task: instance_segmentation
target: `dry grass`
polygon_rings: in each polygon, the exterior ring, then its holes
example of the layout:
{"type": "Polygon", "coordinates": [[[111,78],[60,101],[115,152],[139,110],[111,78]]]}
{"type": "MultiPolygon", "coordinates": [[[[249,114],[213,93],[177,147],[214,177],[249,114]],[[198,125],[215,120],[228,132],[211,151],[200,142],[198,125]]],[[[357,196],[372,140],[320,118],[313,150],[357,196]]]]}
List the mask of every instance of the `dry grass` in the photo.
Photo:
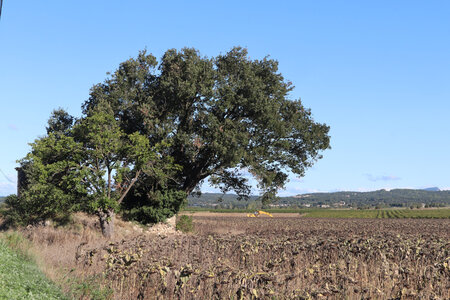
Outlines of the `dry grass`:
{"type": "Polygon", "coordinates": [[[114,293],[97,295],[89,289],[78,294],[77,298],[150,299],[206,299],[251,298],[340,299],[450,299],[450,220],[380,220],[304,219],[297,216],[266,218],[249,218],[238,215],[200,215],[194,213],[195,234],[159,236],[155,234],[143,234],[135,225],[117,220],[117,238],[111,242],[102,239],[95,219],[81,214],[76,215],[73,224],[64,228],[40,227],[23,230],[23,234],[31,240],[47,274],[57,282],[68,285],[63,278],[96,279],[99,286],[112,289],[114,293]]]}
{"type": "MultiPolygon", "coordinates": [[[[83,284],[83,279],[90,275],[99,276],[96,271],[88,273],[78,267],[78,260],[81,259],[84,247],[93,248],[101,247],[109,242],[101,234],[97,218],[81,213],[73,214],[73,219],[68,225],[59,227],[49,226],[29,226],[17,231],[30,242],[22,245],[17,245],[18,250],[24,252],[35,261],[47,277],[58,284],[68,293],[77,298],[82,298],[91,299],[90,290],[101,289],[103,284],[100,281],[99,286],[83,284]],[[84,287],[89,290],[79,292],[73,290],[84,287]]],[[[116,235],[113,241],[123,240],[125,238],[132,238],[140,234],[142,230],[140,227],[131,223],[116,219],[116,235]]],[[[6,235],[11,234],[12,229],[4,233],[6,235]]]]}

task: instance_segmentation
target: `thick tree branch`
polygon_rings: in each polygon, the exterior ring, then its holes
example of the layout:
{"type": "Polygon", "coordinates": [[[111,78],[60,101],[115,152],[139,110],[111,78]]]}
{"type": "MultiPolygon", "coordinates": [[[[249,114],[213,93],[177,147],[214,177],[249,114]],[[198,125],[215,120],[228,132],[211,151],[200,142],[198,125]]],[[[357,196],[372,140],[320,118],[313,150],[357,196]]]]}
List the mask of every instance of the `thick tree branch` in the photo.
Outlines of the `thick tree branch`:
{"type": "Polygon", "coordinates": [[[120,204],[128,193],[133,185],[134,185],[138,178],[141,173],[141,170],[137,171],[135,176],[131,181],[124,193],[122,195],[117,202],[120,204]]]}

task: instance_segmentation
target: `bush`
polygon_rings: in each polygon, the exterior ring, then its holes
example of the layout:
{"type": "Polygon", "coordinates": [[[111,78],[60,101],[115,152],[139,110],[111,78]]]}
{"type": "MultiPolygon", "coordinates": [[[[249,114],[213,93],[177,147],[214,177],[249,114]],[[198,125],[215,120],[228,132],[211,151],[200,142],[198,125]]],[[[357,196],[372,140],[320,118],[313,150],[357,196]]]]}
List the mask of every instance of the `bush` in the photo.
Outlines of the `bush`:
{"type": "Polygon", "coordinates": [[[189,232],[193,232],[194,228],[193,220],[192,216],[183,215],[178,218],[177,217],[176,229],[182,232],[186,232],[185,233],[189,232]]]}
{"type": "Polygon", "coordinates": [[[1,213],[5,219],[4,225],[7,227],[14,225],[22,225],[26,223],[26,219],[25,214],[26,210],[23,205],[19,202],[19,198],[14,194],[8,196],[3,204],[2,212],[1,213]]]}
{"type": "Polygon", "coordinates": [[[143,224],[162,222],[176,214],[183,206],[186,202],[186,193],[182,191],[172,190],[168,190],[163,192],[159,191],[153,192],[145,192],[133,194],[129,194],[124,200],[122,206],[123,216],[127,219],[137,221],[143,224]]]}
{"type": "Polygon", "coordinates": [[[156,208],[149,206],[142,206],[144,207],[133,208],[129,210],[124,210],[122,214],[125,219],[129,220],[133,220],[138,222],[142,224],[153,224],[162,222],[171,217],[176,213],[170,209],[166,208],[156,208]]]}
{"type": "Polygon", "coordinates": [[[6,204],[3,202],[1,202],[0,205],[0,216],[1,218],[3,214],[4,215],[6,211],[6,204]]]}
{"type": "Polygon", "coordinates": [[[55,221],[58,223],[65,223],[70,217],[71,211],[70,202],[65,199],[69,197],[60,193],[38,190],[25,190],[19,199],[14,193],[6,198],[5,205],[1,212],[5,219],[5,226],[22,226],[30,224],[35,224],[50,219],[55,221]]]}

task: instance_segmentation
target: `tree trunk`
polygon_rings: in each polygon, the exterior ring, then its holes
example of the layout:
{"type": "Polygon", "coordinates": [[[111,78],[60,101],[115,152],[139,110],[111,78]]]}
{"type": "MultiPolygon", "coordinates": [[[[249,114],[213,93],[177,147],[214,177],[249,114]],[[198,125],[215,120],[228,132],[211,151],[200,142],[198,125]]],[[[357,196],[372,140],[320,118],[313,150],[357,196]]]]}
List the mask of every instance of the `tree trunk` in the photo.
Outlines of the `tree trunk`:
{"type": "Polygon", "coordinates": [[[107,209],[106,211],[100,210],[98,212],[100,222],[100,226],[102,231],[103,236],[109,239],[113,238],[114,232],[114,220],[115,214],[113,210],[111,209],[107,209]]]}

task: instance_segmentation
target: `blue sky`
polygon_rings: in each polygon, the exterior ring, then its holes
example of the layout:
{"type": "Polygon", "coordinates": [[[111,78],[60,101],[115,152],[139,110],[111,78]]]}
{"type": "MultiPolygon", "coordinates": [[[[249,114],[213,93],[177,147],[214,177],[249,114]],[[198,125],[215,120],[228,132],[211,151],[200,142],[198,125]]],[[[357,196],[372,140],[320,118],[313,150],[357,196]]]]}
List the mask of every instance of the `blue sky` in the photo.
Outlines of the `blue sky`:
{"type": "MultiPolygon", "coordinates": [[[[28,143],[45,133],[47,119],[54,108],[63,107],[76,116],[80,116],[80,106],[88,97],[90,86],[104,80],[107,72],[115,70],[120,62],[134,56],[145,48],[159,58],[169,48],[196,47],[203,55],[215,56],[237,45],[247,47],[251,58],[258,59],[268,55],[279,61],[280,72],[296,86],[291,98],[301,98],[305,106],[311,108],[314,118],[329,125],[332,149],[323,153],[323,158],[300,179],[293,177],[281,195],[320,191],[357,190],[362,191],[386,188],[421,188],[435,186],[450,190],[450,137],[450,17],[450,1],[170,1],[19,1],[5,0],[0,25],[0,99],[1,107],[0,130],[0,196],[15,192],[15,161],[25,156],[29,149],[28,143]]],[[[204,192],[213,190],[205,185],[204,192]]]]}

